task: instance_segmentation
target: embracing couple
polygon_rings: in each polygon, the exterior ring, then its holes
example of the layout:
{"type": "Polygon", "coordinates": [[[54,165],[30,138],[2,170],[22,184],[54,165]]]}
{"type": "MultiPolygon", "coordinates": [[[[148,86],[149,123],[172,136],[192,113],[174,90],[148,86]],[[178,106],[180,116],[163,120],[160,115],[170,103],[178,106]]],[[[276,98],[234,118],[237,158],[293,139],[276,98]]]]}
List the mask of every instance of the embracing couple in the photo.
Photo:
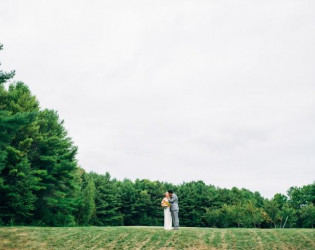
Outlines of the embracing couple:
{"type": "Polygon", "coordinates": [[[174,230],[178,230],[179,229],[179,225],[178,212],[179,212],[178,199],[177,195],[171,190],[170,190],[163,195],[165,196],[163,199],[161,203],[161,206],[164,207],[164,229],[167,230],[171,230],[172,228],[172,223],[173,221],[174,230]]]}

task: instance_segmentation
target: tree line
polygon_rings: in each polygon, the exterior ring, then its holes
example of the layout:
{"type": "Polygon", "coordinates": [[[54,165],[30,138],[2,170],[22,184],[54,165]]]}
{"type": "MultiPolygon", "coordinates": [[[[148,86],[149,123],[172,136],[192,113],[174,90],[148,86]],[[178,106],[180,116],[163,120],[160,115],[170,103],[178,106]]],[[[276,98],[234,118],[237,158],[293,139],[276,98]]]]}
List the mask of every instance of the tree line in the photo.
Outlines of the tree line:
{"type": "Polygon", "coordinates": [[[176,185],[159,181],[141,180],[119,180],[112,178],[109,173],[101,174],[92,172],[88,173],[78,165],[76,158],[77,148],[68,134],[56,111],[47,109],[41,109],[38,101],[27,85],[19,81],[12,81],[15,71],[9,72],[0,71],[0,225],[70,226],[85,225],[107,226],[134,225],[159,226],[163,224],[163,209],[159,206],[164,192],[169,189],[173,189],[179,196],[180,208],[180,225],[196,227],[259,227],[263,228],[282,227],[313,227],[315,223],[315,183],[300,187],[291,187],[285,195],[276,193],[272,199],[266,199],[257,192],[236,188],[228,189],[207,185],[201,181],[195,181],[176,185]]]}

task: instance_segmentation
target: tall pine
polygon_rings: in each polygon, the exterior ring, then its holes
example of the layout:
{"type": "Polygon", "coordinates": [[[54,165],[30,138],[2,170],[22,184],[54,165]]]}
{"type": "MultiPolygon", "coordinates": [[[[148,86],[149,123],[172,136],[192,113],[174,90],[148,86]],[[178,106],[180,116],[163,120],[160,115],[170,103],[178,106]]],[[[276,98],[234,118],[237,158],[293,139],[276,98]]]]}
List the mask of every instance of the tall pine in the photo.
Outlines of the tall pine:
{"type": "Polygon", "coordinates": [[[120,195],[119,191],[118,186],[115,180],[111,180],[111,177],[109,173],[107,173],[104,175],[99,175],[95,173],[90,173],[90,177],[91,176],[95,184],[96,189],[95,200],[96,211],[95,212],[95,217],[91,219],[93,224],[99,226],[116,226],[123,225],[123,217],[120,211],[121,205],[120,195]]]}
{"type": "Polygon", "coordinates": [[[0,70],[0,221],[5,224],[36,224],[57,226],[72,225],[76,223],[75,217],[80,199],[80,174],[75,157],[77,150],[64,127],[63,122],[54,110],[41,110],[37,99],[23,82],[14,82],[10,81],[14,75],[14,71],[7,73],[0,70]]]}

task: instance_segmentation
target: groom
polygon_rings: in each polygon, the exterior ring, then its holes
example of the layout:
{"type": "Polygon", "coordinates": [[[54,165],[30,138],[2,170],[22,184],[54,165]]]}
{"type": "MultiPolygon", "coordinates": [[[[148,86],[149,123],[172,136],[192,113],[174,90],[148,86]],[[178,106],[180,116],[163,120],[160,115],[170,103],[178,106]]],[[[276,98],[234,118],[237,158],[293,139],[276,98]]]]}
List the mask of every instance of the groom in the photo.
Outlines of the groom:
{"type": "Polygon", "coordinates": [[[178,211],[179,213],[178,199],[177,195],[171,190],[168,191],[170,197],[169,201],[171,205],[170,207],[171,213],[174,229],[174,230],[178,230],[179,224],[178,211]]]}

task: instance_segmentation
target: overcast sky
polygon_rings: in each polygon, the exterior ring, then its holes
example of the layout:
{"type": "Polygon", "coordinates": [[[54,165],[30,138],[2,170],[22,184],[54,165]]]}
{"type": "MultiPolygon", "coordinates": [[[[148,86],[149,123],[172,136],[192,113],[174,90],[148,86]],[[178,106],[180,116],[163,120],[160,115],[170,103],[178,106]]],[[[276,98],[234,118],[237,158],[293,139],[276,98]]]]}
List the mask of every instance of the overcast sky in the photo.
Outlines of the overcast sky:
{"type": "Polygon", "coordinates": [[[78,160],[83,169],[100,173],[108,171],[116,178],[143,178],[177,183],[199,180],[221,187],[244,187],[268,197],[280,192],[285,193],[290,186],[300,186],[312,183],[315,179],[315,4],[315,0],[207,1],[151,1],[53,0],[0,0],[0,42],[4,44],[4,49],[0,56],[3,70],[16,69],[16,80],[23,80],[38,98],[42,108],[56,109],[75,143],[79,147],[78,160]]]}

